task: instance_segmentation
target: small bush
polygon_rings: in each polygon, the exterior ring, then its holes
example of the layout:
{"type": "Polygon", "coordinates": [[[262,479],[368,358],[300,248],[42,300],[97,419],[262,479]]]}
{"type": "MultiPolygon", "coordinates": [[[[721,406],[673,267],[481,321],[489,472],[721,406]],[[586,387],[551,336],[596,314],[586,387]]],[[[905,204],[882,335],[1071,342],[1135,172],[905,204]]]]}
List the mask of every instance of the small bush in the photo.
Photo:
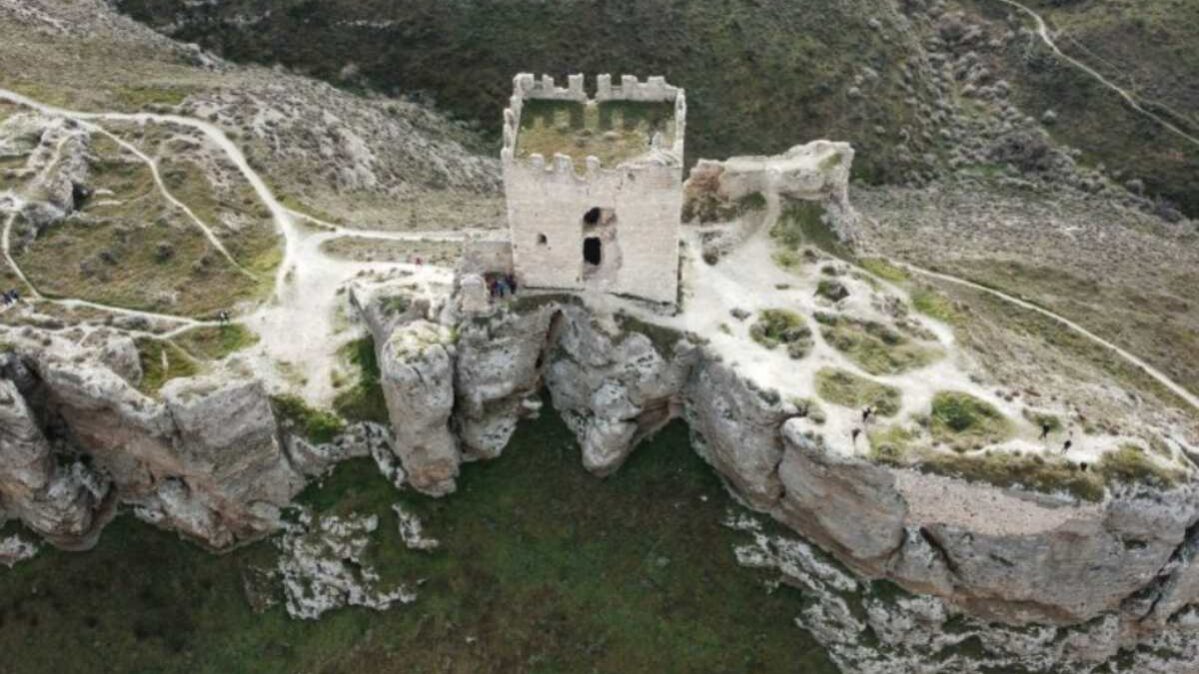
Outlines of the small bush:
{"type": "Polygon", "coordinates": [[[784,344],[791,358],[802,358],[810,348],[812,343],[811,331],[801,315],[793,311],[784,309],[767,309],[759,312],[759,318],[750,328],[749,333],[753,340],[769,349],[773,349],[784,344]]]}
{"type": "Polygon", "coordinates": [[[1004,440],[1011,434],[1011,424],[998,409],[986,402],[962,392],[943,391],[934,395],[929,426],[934,438],[951,446],[958,451],[975,449],[1004,440]]]}

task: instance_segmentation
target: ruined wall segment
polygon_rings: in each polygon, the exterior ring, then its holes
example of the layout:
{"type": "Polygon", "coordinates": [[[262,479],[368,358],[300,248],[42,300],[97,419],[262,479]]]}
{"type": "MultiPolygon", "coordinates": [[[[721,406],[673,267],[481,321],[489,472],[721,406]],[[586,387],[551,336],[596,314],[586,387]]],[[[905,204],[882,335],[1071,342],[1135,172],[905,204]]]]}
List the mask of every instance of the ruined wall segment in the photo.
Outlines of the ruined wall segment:
{"type": "Polygon", "coordinates": [[[676,301],[678,285],[678,258],[686,104],[683,90],[656,76],[643,81],[626,74],[616,86],[608,75],[597,76],[595,98],[588,98],[582,75],[570,75],[567,88],[556,85],[552,77],[521,74],[514,77],[514,94],[504,114],[504,144],[501,152],[515,274],[522,287],[604,291],[668,304],[676,301]],[[585,107],[614,102],[673,104],[669,141],[660,133],[653,134],[642,152],[606,166],[593,154],[579,162],[563,152],[548,158],[537,152],[523,158],[518,151],[523,113],[529,100],[565,101],[585,107]],[[587,237],[599,240],[601,262],[595,266],[585,260],[584,247],[587,237]],[[604,213],[597,223],[587,224],[585,216],[596,208],[604,213]]]}

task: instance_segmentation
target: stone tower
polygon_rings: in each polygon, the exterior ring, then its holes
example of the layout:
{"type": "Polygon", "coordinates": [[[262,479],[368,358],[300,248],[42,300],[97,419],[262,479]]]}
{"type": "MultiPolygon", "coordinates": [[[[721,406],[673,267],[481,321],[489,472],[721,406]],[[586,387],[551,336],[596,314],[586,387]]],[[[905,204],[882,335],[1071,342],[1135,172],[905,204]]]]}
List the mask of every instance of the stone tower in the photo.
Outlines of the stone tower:
{"type": "Polygon", "coordinates": [[[504,115],[502,162],[515,275],[523,287],[602,291],[673,304],[677,298],[679,241],[686,103],[683,89],[668,85],[662,77],[650,77],[644,82],[625,74],[616,86],[608,75],[598,75],[594,99],[586,95],[583,75],[570,75],[567,88],[557,87],[552,77],[521,74],[514,77],[514,91],[504,115]]]}

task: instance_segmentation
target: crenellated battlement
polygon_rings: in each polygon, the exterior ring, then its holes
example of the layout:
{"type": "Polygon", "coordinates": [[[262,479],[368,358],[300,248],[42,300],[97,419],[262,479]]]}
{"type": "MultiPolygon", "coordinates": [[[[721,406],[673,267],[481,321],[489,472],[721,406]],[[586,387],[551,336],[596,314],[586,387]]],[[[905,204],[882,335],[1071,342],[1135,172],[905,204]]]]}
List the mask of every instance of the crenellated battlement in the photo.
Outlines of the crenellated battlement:
{"type": "Polygon", "coordinates": [[[551,75],[535,76],[529,73],[520,73],[513,78],[513,93],[503,115],[501,158],[505,165],[522,165],[552,173],[574,172],[581,178],[628,163],[640,166],[665,165],[681,165],[683,160],[686,112],[685,91],[667,83],[663,76],[650,76],[643,81],[632,75],[622,75],[618,83],[614,83],[611,74],[600,74],[595,79],[594,97],[588,95],[583,74],[568,75],[566,87],[560,86],[551,75]],[[625,101],[632,103],[674,103],[668,142],[664,142],[661,134],[654,134],[644,152],[629,161],[618,161],[608,166],[597,156],[591,155],[581,158],[555,152],[551,161],[546,161],[546,154],[533,152],[522,157],[518,155],[522,118],[528,101],[557,101],[577,104],[584,107],[605,103],[625,101]],[[587,171],[575,172],[575,159],[582,159],[587,171]]]}

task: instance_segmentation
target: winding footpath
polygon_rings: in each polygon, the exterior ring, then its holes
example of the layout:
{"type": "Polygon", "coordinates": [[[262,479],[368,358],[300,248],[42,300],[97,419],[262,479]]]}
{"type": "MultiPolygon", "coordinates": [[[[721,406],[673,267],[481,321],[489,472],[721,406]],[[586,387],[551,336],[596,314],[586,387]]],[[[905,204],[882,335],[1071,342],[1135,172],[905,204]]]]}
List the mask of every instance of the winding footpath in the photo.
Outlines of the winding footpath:
{"type": "MultiPolygon", "coordinates": [[[[339,345],[331,343],[334,333],[335,289],[355,274],[365,271],[402,270],[432,282],[449,283],[448,270],[393,263],[355,263],[333,260],[319,253],[320,244],[331,239],[350,237],[405,241],[457,241],[496,235],[494,231],[482,230],[411,232],[389,232],[341,227],[286,208],[249,164],[242,152],[217,126],[207,122],[177,115],[144,113],[94,113],[71,111],[47,105],[0,87],[0,99],[50,115],[73,119],[83,124],[95,120],[173,124],[197,130],[225,153],[268,209],[285,243],[285,255],[275,278],[274,300],[236,322],[253,327],[267,346],[267,351],[284,362],[312,364],[308,356],[326,356],[339,345]],[[297,225],[296,218],[306,219],[327,230],[318,234],[297,225]]],[[[915,273],[981,291],[1021,308],[1044,315],[1106,349],[1145,372],[1195,409],[1199,409],[1199,398],[1145,361],[1068,319],[1025,300],[958,277],[907,265],[915,273]]],[[[78,299],[46,299],[66,307],[86,307],[117,314],[176,323],[178,327],[156,336],[162,340],[196,327],[214,326],[218,323],[181,316],[114,307],[78,299]]],[[[1128,93],[1103,79],[1100,75],[1056,49],[1041,17],[1013,0],[1002,0],[1027,12],[1037,20],[1039,32],[1056,53],[1089,72],[1141,109],[1128,93]]],[[[24,275],[9,254],[8,233],[15,216],[10,216],[5,224],[3,247],[6,261],[23,280],[24,275]]],[[[314,382],[309,387],[317,399],[327,397],[326,384],[314,382]]],[[[1199,145],[1199,141],[1174,128],[1174,130],[1199,145]]],[[[91,123],[99,133],[111,134],[91,123]]]]}
{"type": "Polygon", "coordinates": [[[1143,106],[1135,95],[1111,81],[1085,63],[1064,53],[1057,45],[1052,36],[1045,20],[1035,11],[1015,0],[999,0],[1002,2],[1017,9],[1034,20],[1038,36],[1057,56],[1083,71],[1109,89],[1117,93],[1137,112],[1199,148],[1199,137],[1190,134],[1143,106]]]}

